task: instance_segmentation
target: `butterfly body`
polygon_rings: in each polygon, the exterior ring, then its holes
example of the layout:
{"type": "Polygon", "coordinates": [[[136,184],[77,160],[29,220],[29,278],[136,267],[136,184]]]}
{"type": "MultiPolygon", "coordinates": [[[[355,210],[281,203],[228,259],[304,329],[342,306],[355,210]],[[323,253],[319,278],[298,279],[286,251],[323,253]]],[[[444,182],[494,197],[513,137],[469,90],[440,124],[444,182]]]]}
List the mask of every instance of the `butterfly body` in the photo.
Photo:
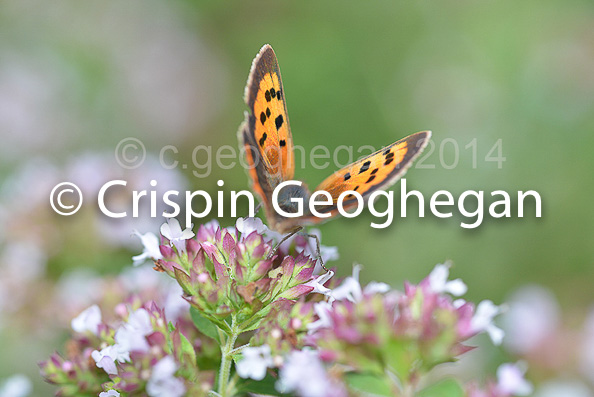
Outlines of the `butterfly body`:
{"type": "Polygon", "coordinates": [[[314,216],[309,208],[310,191],[305,184],[290,184],[275,192],[281,183],[294,179],[294,163],[293,142],[287,112],[285,95],[277,59],[271,46],[265,44],[253,61],[245,91],[244,98],[250,111],[245,113],[245,120],[240,127],[238,136],[245,149],[252,187],[263,203],[270,228],[282,233],[289,232],[306,225],[315,224],[333,217],[338,214],[338,201],[342,194],[344,210],[348,210],[358,205],[358,199],[352,194],[356,192],[366,199],[375,191],[389,187],[403,175],[427,144],[431,135],[430,131],[419,132],[402,139],[343,168],[324,180],[313,192],[322,190],[328,192],[331,198],[331,203],[316,207],[319,213],[330,214],[326,217],[314,216]],[[282,216],[279,212],[295,214],[301,207],[302,213],[295,217],[282,216]],[[275,210],[275,203],[280,211],[275,210]]]}

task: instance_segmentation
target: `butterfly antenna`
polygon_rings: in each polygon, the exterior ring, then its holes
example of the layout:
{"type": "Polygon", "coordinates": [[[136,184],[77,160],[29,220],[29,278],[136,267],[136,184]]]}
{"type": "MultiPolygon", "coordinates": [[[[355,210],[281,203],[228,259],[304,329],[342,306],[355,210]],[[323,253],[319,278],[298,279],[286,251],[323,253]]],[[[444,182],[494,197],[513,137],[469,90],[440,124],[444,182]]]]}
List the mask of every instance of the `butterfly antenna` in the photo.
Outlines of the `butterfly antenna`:
{"type": "Polygon", "coordinates": [[[320,244],[320,240],[318,236],[314,234],[307,234],[305,235],[309,238],[313,238],[316,242],[316,258],[320,263],[323,269],[324,269],[328,274],[329,270],[325,265],[322,258],[321,253],[320,244]]]}
{"type": "Polygon", "coordinates": [[[254,210],[254,216],[259,212],[262,207],[262,202],[259,202],[255,209],[254,210]]]}
{"type": "Polygon", "coordinates": [[[304,227],[300,226],[295,229],[284,236],[275,247],[269,255],[267,259],[268,260],[274,255],[275,255],[278,250],[283,243],[290,238],[302,230],[303,228],[304,227]]]}

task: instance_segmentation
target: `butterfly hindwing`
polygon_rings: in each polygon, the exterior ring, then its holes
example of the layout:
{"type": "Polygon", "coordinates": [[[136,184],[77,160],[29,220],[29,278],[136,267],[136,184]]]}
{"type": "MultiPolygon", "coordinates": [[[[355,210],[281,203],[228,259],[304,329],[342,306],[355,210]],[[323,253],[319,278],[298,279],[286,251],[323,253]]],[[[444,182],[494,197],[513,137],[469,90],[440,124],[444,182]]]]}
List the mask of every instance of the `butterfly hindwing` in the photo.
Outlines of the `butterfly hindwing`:
{"type": "Polygon", "coordinates": [[[269,206],[270,202],[269,198],[271,197],[275,182],[270,180],[267,166],[259,151],[252,132],[249,126],[249,116],[246,112],[246,119],[241,125],[238,132],[238,137],[244,148],[247,163],[247,167],[250,176],[252,189],[256,192],[263,202],[269,206]]]}
{"type": "Polygon", "coordinates": [[[293,178],[294,172],[293,143],[289,123],[283,87],[278,63],[275,53],[270,45],[264,45],[253,61],[245,91],[244,99],[249,108],[247,124],[250,134],[270,177],[276,181],[289,180],[293,178]]]}
{"type": "MultiPolygon", "coordinates": [[[[336,214],[338,209],[336,204],[341,193],[348,191],[356,191],[365,198],[376,190],[388,188],[404,175],[413,162],[426,146],[431,136],[431,131],[422,131],[414,134],[400,140],[343,168],[324,180],[315,190],[323,190],[329,192],[333,200],[333,204],[319,209],[319,212],[336,214]]],[[[357,204],[356,198],[351,195],[347,195],[343,202],[345,209],[357,204]]]]}

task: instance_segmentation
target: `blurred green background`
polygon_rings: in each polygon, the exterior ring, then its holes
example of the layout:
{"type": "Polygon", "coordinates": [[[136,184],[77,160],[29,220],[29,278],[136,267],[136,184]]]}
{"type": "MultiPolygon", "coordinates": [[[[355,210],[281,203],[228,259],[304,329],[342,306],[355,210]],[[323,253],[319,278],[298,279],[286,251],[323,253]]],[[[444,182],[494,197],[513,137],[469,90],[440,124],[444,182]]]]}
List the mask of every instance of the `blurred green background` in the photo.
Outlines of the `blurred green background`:
{"type": "MultiPolygon", "coordinates": [[[[139,242],[129,237],[131,228],[156,232],[156,225],[130,225],[113,244],[88,227],[98,213],[93,209],[66,219],[52,214],[47,201],[51,187],[44,172],[102,182],[121,171],[113,156],[117,143],[128,136],[140,139],[154,160],[165,145],[175,145],[179,150],[174,159],[191,166],[174,170],[190,189],[217,190],[216,181],[223,178],[226,189],[247,189],[247,175],[239,166],[226,171],[214,166],[208,178],[193,176],[192,151],[198,145],[237,145],[236,131],[246,109],[242,96],[251,61],[264,42],[273,45],[280,62],[294,141],[308,151],[320,144],[332,151],[340,145],[381,147],[416,131],[432,129],[435,151],[424,161],[435,169],[412,168],[407,175],[408,188],[422,191],[427,199],[436,191],[445,188],[456,195],[466,190],[504,191],[535,190],[542,196],[543,216],[537,220],[530,206],[524,219],[487,219],[478,229],[462,230],[460,215],[449,219],[397,217],[390,229],[370,229],[371,216],[334,220],[321,226],[324,245],[337,246],[342,259],[334,263],[342,275],[350,274],[352,262],[364,264],[363,281],[379,280],[398,285],[404,280],[420,281],[436,264],[450,258],[454,263],[453,274],[468,282],[468,299],[501,302],[517,287],[530,282],[544,285],[555,293],[564,309],[579,316],[594,303],[594,182],[594,4],[591,0],[459,1],[253,1],[249,2],[145,1],[38,2],[14,0],[0,3],[0,176],[2,181],[0,249],[8,250],[17,234],[26,246],[35,228],[45,257],[32,282],[38,287],[23,289],[18,276],[10,280],[12,290],[20,290],[28,302],[12,312],[14,292],[0,294],[0,308],[6,311],[0,332],[0,380],[16,370],[36,376],[35,362],[59,346],[56,335],[43,332],[43,327],[69,325],[50,317],[44,321],[21,319],[33,311],[50,285],[75,268],[93,269],[98,274],[113,274],[131,263],[130,256],[139,252],[139,242]],[[501,167],[485,158],[499,139],[505,160],[501,167]],[[23,198],[34,193],[40,198],[32,208],[12,191],[17,189],[23,198]],[[456,166],[454,144],[441,144],[448,138],[460,149],[456,166]],[[469,144],[476,139],[476,168],[469,144]],[[118,171],[104,175],[106,164],[118,171]]],[[[313,188],[335,169],[297,168],[296,176],[313,188]]],[[[5,277],[9,268],[18,273],[19,262],[5,258],[0,279],[5,277]]],[[[150,169],[143,166],[144,180],[151,180],[150,169]]]]}

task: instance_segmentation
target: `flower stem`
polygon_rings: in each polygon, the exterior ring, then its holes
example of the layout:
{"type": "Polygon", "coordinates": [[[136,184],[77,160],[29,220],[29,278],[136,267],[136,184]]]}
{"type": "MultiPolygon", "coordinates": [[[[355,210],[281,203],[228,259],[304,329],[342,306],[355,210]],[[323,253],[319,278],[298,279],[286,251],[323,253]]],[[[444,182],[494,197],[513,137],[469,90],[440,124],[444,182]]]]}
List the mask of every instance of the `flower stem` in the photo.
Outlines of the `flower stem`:
{"type": "Polygon", "coordinates": [[[232,315],[231,334],[227,338],[225,343],[221,347],[221,351],[222,355],[219,376],[218,394],[223,397],[227,397],[229,382],[230,372],[232,361],[233,350],[237,339],[241,332],[236,323],[235,315],[232,315]]]}

